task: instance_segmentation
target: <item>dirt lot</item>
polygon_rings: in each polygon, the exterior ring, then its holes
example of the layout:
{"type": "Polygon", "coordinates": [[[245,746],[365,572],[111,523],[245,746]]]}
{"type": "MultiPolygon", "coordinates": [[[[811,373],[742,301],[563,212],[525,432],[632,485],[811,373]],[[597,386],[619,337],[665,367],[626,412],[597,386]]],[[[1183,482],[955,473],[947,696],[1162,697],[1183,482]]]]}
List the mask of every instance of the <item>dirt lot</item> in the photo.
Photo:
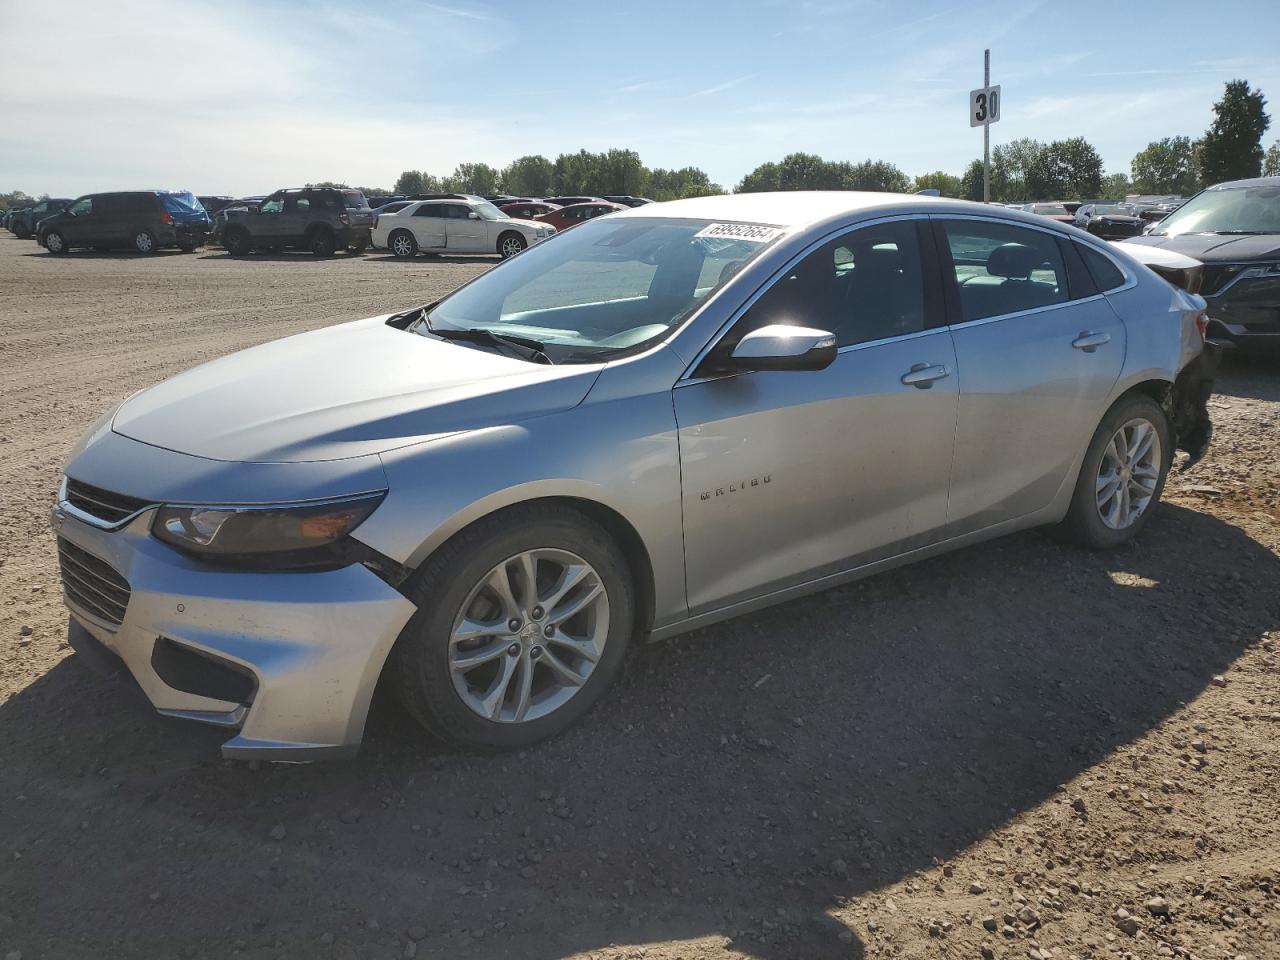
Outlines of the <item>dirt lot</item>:
{"type": "Polygon", "coordinates": [[[531,751],[495,758],[449,755],[424,739],[391,701],[377,702],[365,751],[351,763],[297,767],[222,762],[216,732],[155,717],[69,655],[48,513],[65,452],[91,420],[128,394],[194,363],[262,340],[425,301],[492,265],[490,261],[284,256],[235,261],[221,254],[51,257],[0,233],[0,928],[0,958],[528,958],[1127,957],[1280,958],[1280,363],[1230,364],[1212,406],[1220,428],[1211,454],[1193,473],[1171,477],[1165,503],[1137,546],[1112,555],[1085,554],[1029,532],[634,652],[621,687],[574,732],[531,751]]]}

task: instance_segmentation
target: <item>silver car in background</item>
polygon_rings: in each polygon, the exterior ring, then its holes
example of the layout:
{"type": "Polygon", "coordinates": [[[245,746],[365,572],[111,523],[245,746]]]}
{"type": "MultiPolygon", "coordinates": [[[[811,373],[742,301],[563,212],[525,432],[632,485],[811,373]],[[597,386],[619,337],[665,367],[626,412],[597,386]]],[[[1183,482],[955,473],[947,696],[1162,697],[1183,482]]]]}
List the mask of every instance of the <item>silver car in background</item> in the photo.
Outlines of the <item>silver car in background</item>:
{"type": "Polygon", "coordinates": [[[121,660],[160,712],[227,726],[226,756],[305,760],[356,749],[376,682],[383,677],[425,727],[450,743],[481,750],[518,747],[559,732],[586,712],[615,678],[634,635],[668,636],[960,546],[1046,524],[1095,549],[1128,542],[1150,518],[1178,445],[1199,457],[1208,441],[1202,300],[1167,283],[1121,250],[1042,216],[931,197],[846,193],[724,195],[641,207],[584,224],[520,253],[436,303],[283,339],[210,362],[131,397],[90,430],[71,455],[53,516],[74,646],[121,660]]]}

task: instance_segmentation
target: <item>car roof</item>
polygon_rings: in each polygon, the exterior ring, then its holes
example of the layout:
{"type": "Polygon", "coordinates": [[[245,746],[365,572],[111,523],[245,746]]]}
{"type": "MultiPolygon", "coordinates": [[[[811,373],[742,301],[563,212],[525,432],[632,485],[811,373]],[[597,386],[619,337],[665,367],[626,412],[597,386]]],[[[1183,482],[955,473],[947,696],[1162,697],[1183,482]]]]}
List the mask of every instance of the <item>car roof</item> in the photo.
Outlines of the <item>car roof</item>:
{"type": "Polygon", "coordinates": [[[1280,187],[1280,178],[1273,175],[1225,182],[1208,186],[1205,190],[1221,190],[1234,189],[1258,186],[1275,186],[1280,187]]]}

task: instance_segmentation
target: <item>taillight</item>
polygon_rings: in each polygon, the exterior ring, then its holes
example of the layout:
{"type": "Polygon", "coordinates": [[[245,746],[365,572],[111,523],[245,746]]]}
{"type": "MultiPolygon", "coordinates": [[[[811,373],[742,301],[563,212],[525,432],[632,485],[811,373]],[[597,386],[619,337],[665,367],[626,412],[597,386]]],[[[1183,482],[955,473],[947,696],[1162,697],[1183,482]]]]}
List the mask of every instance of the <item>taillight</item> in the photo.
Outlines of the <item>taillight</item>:
{"type": "Polygon", "coordinates": [[[162,210],[161,215],[161,220],[163,224],[168,225],[172,225],[173,221],[171,214],[167,211],[162,210]]]}
{"type": "Polygon", "coordinates": [[[349,214],[345,212],[341,212],[338,216],[339,222],[345,225],[349,225],[350,221],[349,214]]]}
{"type": "Polygon", "coordinates": [[[1206,339],[1209,319],[1205,312],[1201,311],[1195,319],[1196,327],[1202,339],[1206,339]]]}

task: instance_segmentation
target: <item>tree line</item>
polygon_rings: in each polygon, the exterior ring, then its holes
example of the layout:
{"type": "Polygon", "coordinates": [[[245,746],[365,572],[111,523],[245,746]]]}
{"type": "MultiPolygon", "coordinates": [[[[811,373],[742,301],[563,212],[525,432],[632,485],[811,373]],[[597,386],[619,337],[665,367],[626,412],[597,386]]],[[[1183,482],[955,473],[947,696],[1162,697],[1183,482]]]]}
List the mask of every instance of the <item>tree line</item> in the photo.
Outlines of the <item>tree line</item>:
{"type": "MultiPolygon", "coordinates": [[[[1181,135],[1155,140],[1134,156],[1128,173],[1104,174],[1100,154],[1083,136],[1044,143],[1026,137],[995,146],[991,156],[991,200],[1006,202],[1037,199],[1120,198],[1129,193],[1190,195],[1205,185],[1257,176],[1280,176],[1280,139],[1263,151],[1263,137],[1270,124],[1264,95],[1244,80],[1231,80],[1214,108],[1214,121],[1199,139],[1181,135]]],[[[724,189],[696,166],[670,169],[645,167],[636,151],[617,148],[599,152],[562,153],[553,160],[538,154],[519,157],[501,169],[485,163],[460,163],[451,174],[439,176],[420,170],[404,170],[392,189],[360,187],[367,196],[457,192],[527,196],[582,195],[635,195],[662,201],[725,193],[724,189]]],[[[810,190],[857,190],[903,192],[935,189],[945,196],[982,200],[982,160],[975,160],[959,175],[939,170],[912,177],[890,162],[870,158],[860,162],[826,160],[814,154],[799,152],[757,166],[734,187],[735,192],[810,190]]],[[[30,205],[40,199],[17,191],[0,195],[0,210],[30,205]]],[[[308,186],[349,186],[330,182],[308,186]]]]}

